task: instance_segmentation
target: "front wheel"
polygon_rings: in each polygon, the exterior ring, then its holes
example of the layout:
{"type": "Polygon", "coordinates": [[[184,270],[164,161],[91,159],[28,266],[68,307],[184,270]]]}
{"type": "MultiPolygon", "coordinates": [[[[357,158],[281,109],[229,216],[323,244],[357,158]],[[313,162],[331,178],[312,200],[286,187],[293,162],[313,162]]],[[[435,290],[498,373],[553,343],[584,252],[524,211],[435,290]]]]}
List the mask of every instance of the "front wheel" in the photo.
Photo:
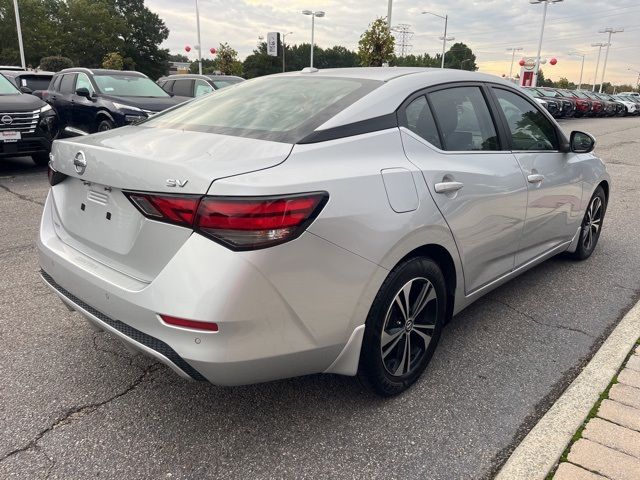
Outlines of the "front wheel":
{"type": "Polygon", "coordinates": [[[366,321],[358,375],[363,384],[381,396],[390,396],[398,394],[410,387],[422,374],[432,357],[438,342],[444,322],[447,302],[446,297],[445,279],[438,265],[428,257],[417,257],[405,261],[392,270],[380,289],[373,303],[366,321]]]}
{"type": "Polygon", "coordinates": [[[597,244],[601,233],[607,205],[605,192],[601,186],[598,186],[595,191],[591,199],[586,211],[582,222],[578,246],[575,252],[569,255],[575,259],[580,260],[584,260],[590,257],[594,250],[597,244]]]}
{"type": "Polygon", "coordinates": [[[103,119],[98,123],[97,130],[98,132],[102,132],[110,130],[114,128],[115,128],[115,126],[111,120],[107,119],[103,119]]]}

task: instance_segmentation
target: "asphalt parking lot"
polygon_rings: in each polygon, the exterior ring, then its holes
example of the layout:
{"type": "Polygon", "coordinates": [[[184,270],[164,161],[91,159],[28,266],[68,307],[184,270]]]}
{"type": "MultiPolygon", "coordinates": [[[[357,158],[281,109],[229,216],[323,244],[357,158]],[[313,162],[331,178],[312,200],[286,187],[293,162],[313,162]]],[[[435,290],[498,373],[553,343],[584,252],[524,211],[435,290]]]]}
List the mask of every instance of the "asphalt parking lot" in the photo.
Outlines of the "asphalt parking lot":
{"type": "Polygon", "coordinates": [[[78,313],[70,313],[40,281],[34,243],[48,185],[45,172],[26,159],[0,160],[0,450],[0,478],[314,478],[426,478],[435,479],[490,478],[528,430],[576,376],[620,318],[640,296],[640,118],[562,120],[562,128],[588,130],[598,138],[597,152],[606,162],[613,181],[612,196],[599,246],[590,260],[578,264],[558,256],[488,295],[456,317],[446,329],[431,366],[416,386],[404,395],[386,400],[371,396],[352,378],[320,375],[246,387],[222,388],[208,384],[187,382],[145,356],[132,356],[109,334],[92,332],[78,313]]]}

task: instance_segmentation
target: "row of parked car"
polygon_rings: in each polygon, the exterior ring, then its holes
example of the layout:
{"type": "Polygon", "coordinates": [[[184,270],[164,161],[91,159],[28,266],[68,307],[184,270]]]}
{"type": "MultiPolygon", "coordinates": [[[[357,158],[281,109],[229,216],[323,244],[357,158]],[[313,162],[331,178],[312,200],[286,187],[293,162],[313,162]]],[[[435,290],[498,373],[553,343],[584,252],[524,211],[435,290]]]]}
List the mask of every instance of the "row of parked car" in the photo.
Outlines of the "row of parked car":
{"type": "Polygon", "coordinates": [[[551,88],[533,88],[529,87],[524,90],[537,100],[556,118],[585,117],[606,117],[636,115],[640,115],[640,94],[635,92],[625,92],[613,95],[582,90],[570,90],[551,88]]]}
{"type": "Polygon", "coordinates": [[[0,67],[0,157],[21,156],[31,156],[36,164],[46,165],[52,141],[60,136],[82,135],[104,131],[141,121],[161,111],[194,98],[242,81],[242,78],[222,75],[174,75],[162,78],[156,83],[140,72],[79,68],[72,68],[56,72],[34,72],[12,67],[0,67]]]}

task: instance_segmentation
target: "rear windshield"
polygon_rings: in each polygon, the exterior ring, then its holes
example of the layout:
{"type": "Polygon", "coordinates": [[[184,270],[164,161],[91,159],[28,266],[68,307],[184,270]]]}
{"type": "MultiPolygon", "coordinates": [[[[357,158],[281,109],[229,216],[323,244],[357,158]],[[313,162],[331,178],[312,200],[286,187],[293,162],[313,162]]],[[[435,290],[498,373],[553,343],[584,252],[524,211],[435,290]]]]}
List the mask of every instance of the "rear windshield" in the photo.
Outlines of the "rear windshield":
{"type": "Polygon", "coordinates": [[[299,76],[271,76],[238,83],[231,88],[222,89],[214,95],[205,96],[157,115],[144,122],[144,126],[197,131],[247,137],[289,143],[296,143],[311,133],[319,126],[338,113],[382,84],[378,81],[346,78],[299,76]]]}
{"type": "Polygon", "coordinates": [[[0,76],[0,95],[9,95],[20,94],[20,93],[12,83],[5,77],[1,75],[0,76]]]}
{"type": "Polygon", "coordinates": [[[24,86],[34,91],[39,90],[47,90],[51,79],[51,77],[41,76],[20,76],[19,78],[20,86],[24,86]]]}
{"type": "Polygon", "coordinates": [[[95,74],[94,79],[100,91],[104,94],[118,96],[145,97],[160,97],[165,98],[169,96],[165,91],[147,77],[122,75],[118,74],[95,74]]]}

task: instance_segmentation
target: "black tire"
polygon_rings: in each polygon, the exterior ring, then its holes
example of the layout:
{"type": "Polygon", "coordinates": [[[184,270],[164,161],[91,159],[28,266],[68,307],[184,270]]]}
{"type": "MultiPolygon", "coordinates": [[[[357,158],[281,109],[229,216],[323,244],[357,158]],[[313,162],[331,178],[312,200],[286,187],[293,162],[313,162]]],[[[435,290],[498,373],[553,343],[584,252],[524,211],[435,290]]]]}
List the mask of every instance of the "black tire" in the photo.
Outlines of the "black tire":
{"type": "Polygon", "coordinates": [[[105,118],[102,118],[98,123],[97,128],[97,132],[102,132],[110,130],[115,128],[115,127],[114,123],[110,120],[105,118]]]}
{"type": "Polygon", "coordinates": [[[598,186],[590,200],[582,222],[578,246],[575,252],[568,255],[575,260],[584,260],[590,257],[597,245],[602,229],[607,207],[607,202],[605,193],[602,187],[598,186]]]}
{"type": "Polygon", "coordinates": [[[430,361],[438,343],[445,320],[447,300],[445,279],[438,265],[428,257],[416,257],[404,261],[392,270],[381,287],[374,300],[367,318],[360,357],[358,376],[364,385],[379,395],[387,397],[399,394],[410,387],[421,375],[430,361]],[[409,308],[405,309],[396,302],[396,296],[400,302],[406,298],[409,308]],[[387,343],[383,346],[382,341],[384,329],[387,343]],[[403,314],[405,310],[413,311],[408,316],[403,314]],[[405,293],[408,284],[408,299],[405,293]],[[408,346],[409,355],[405,355],[408,346]]]}
{"type": "Polygon", "coordinates": [[[34,163],[39,166],[47,166],[49,161],[49,154],[47,153],[38,153],[36,154],[32,154],[31,157],[34,163]]]}

